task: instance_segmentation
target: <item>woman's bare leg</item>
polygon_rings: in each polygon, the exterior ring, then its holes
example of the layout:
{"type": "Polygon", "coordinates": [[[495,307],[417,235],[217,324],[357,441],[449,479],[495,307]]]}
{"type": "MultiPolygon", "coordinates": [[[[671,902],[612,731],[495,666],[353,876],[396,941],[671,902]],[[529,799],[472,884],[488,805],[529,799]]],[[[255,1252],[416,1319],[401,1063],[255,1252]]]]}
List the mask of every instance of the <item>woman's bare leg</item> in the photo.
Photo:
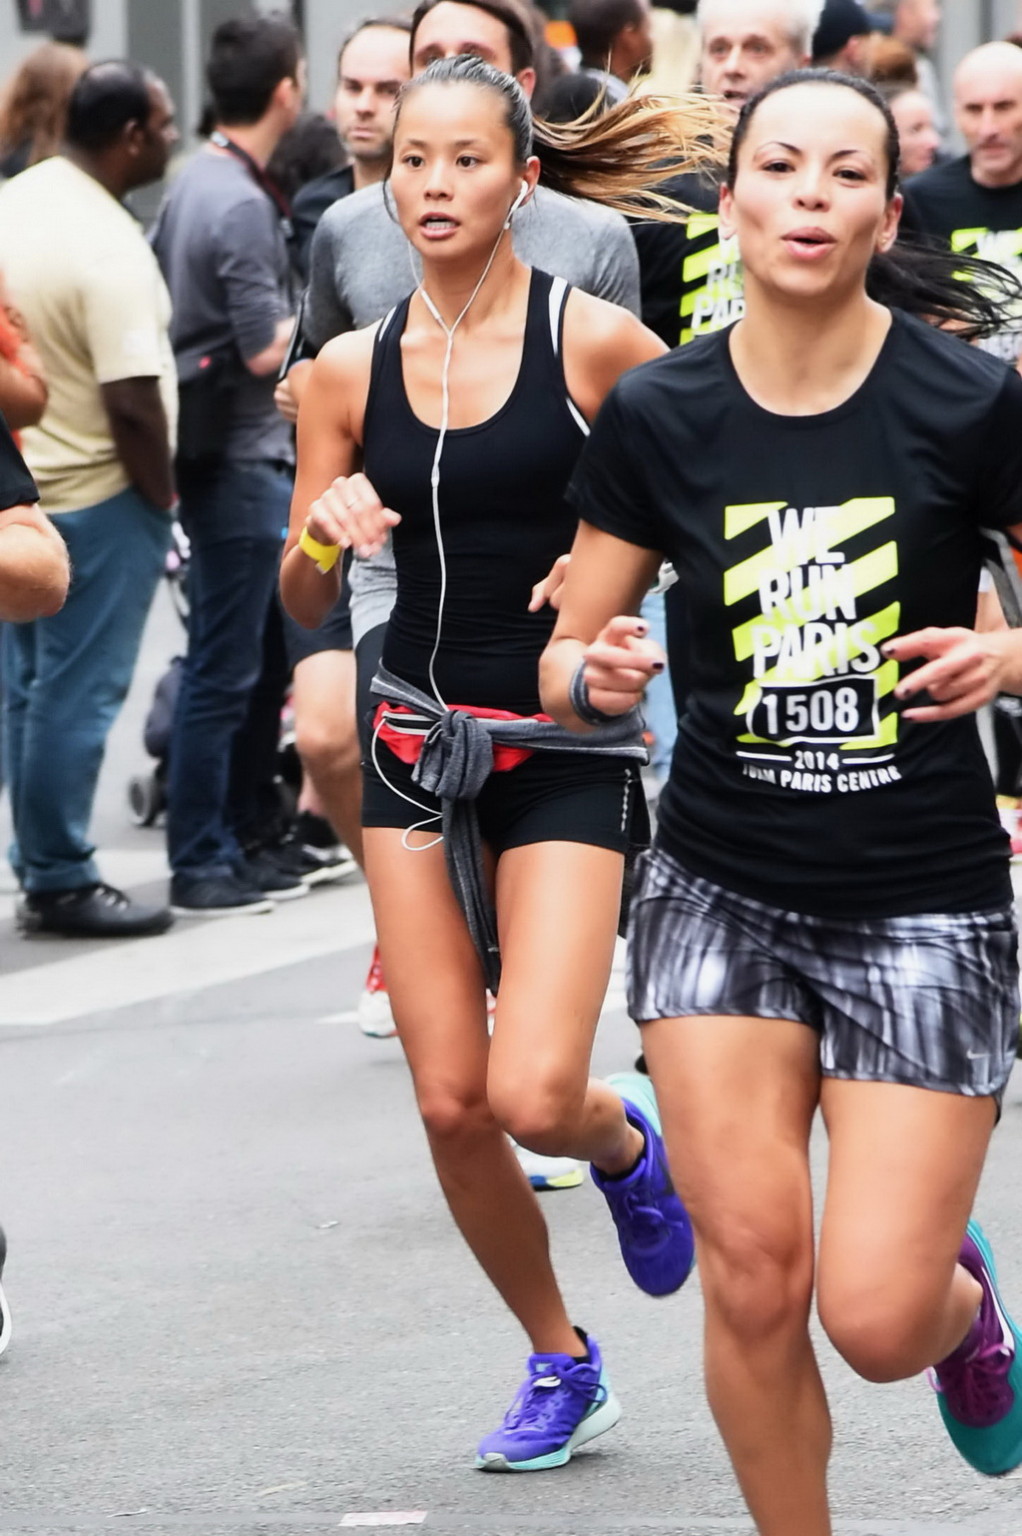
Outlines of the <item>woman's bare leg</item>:
{"type": "Polygon", "coordinates": [[[626,1119],[621,1099],[603,1084],[588,1077],[592,1045],[611,970],[619,907],[623,858],[610,850],[578,843],[545,842],[507,850],[498,863],[496,890],[503,969],[495,1019],[488,1078],[488,1100],[501,1124],[520,1144],[540,1153],[590,1160],[610,1175],[628,1170],[641,1156],[644,1138],[626,1119]]]}
{"type": "Polygon", "coordinates": [[[964,1340],[982,1299],[979,1283],[956,1262],[976,1192],[994,1120],[994,1101],[892,1084],[825,1080],[820,1095],[831,1145],[827,1196],[821,1232],[817,1302],[821,1319],[834,1345],[858,1373],[877,1382],[904,1379],[945,1358],[964,1340]]]}
{"type": "Polygon", "coordinates": [[[813,1224],[807,1141],[819,1093],[817,1036],[806,1025],[786,1021],[711,1017],[653,1021],[643,1027],[644,1049],[658,1097],[674,1179],[693,1221],[705,1306],[706,1383],[709,1401],[760,1536],[832,1536],[825,1475],[832,1441],[829,1413],[807,1326],[813,1286],[813,1224]]]}
{"type": "Polygon", "coordinates": [[[547,1233],[536,1198],[488,1104],[486,1086],[489,1047],[483,977],[468,931],[451,889],[441,846],[409,853],[398,829],[367,828],[364,832],[365,858],[381,953],[399,1033],[413,1076],[418,1102],[440,1182],[457,1225],[484,1271],[527,1333],[535,1351],[580,1355],[582,1347],[569,1319],[551,1266],[547,1233]]]}

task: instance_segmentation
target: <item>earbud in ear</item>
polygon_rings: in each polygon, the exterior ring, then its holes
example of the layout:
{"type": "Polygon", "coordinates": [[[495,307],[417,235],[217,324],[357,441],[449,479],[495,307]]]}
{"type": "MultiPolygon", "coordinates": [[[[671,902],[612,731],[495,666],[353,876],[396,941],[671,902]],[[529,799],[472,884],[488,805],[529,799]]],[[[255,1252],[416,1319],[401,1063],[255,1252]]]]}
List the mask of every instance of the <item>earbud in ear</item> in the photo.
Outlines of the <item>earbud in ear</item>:
{"type": "Polygon", "coordinates": [[[503,227],[506,230],[510,228],[514,213],[520,208],[528,196],[530,190],[528,182],[523,179],[520,184],[520,189],[509,211],[503,227]]]}

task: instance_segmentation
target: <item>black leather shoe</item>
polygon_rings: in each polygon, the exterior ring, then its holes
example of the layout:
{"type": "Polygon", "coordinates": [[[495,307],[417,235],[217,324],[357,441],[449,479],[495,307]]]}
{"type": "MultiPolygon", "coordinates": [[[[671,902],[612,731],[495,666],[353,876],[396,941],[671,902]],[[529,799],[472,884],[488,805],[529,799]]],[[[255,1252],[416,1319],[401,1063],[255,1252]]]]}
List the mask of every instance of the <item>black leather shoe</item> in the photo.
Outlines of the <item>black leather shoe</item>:
{"type": "Polygon", "coordinates": [[[100,937],[119,938],[156,935],[164,932],[174,922],[170,908],[137,903],[122,891],[102,883],[68,890],[27,894],[17,908],[17,925],[25,934],[46,933],[72,937],[100,937]]]}

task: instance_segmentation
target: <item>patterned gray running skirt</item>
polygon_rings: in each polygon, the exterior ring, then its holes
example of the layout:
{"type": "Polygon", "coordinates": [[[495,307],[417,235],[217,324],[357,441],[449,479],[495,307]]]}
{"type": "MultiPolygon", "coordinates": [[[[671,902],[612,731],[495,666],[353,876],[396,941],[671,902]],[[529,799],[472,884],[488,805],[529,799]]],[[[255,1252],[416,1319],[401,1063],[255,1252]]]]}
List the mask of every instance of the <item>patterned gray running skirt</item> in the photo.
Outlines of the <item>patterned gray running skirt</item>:
{"type": "Polygon", "coordinates": [[[632,901],[628,959],[628,995],[630,1016],[642,1023],[661,1018],[716,1015],[793,1020],[819,1032],[821,1073],[834,1078],[889,1082],[1000,1100],[1015,1059],[1019,1028],[1018,940],[1012,907],[979,913],[911,915],[866,921],[841,920],[784,911],[735,894],[689,872],[664,850],[656,848],[642,860],[632,901]]]}

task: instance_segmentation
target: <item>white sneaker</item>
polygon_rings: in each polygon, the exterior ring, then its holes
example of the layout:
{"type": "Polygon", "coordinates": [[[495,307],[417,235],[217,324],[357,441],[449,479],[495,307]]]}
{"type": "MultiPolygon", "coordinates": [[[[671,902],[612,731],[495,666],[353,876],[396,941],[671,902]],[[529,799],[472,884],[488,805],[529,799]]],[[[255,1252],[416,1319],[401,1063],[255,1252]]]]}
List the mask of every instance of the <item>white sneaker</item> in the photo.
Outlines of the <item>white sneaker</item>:
{"type": "Polygon", "coordinates": [[[378,947],[375,946],[365,986],[360,996],[357,1007],[357,1022],[363,1034],[376,1038],[389,1038],[397,1035],[397,1030],[382,970],[378,947]]]}
{"type": "Polygon", "coordinates": [[[575,1188],[582,1184],[584,1175],[582,1163],[568,1157],[551,1157],[537,1154],[513,1143],[518,1160],[529,1179],[532,1188],[539,1191],[575,1188]]]}

